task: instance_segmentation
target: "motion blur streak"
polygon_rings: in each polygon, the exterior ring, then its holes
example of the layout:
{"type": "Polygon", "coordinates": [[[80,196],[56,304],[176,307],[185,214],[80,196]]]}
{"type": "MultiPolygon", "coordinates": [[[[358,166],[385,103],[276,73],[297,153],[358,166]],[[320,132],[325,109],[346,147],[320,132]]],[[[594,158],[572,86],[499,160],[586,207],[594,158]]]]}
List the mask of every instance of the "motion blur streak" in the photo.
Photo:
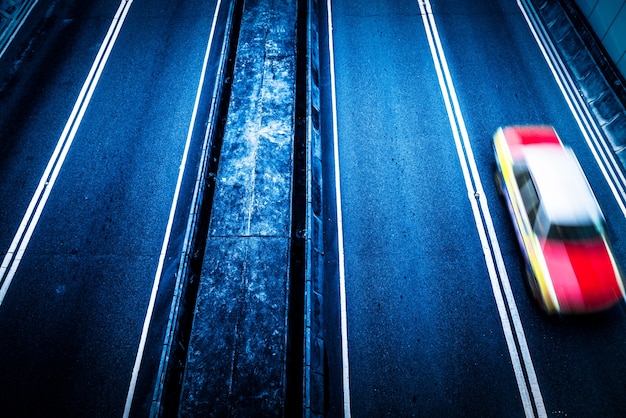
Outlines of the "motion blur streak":
{"type": "Polygon", "coordinates": [[[122,0],[80,93],[55,149],[52,155],[24,216],[0,267],[0,305],[1,305],[12,281],[57,178],[96,87],[132,3],[132,0],[122,0]]]}
{"type": "Polygon", "coordinates": [[[474,158],[468,135],[447,64],[430,4],[429,0],[418,0],[423,23],[427,36],[454,138],[471,205],[490,277],[492,287],[505,337],[526,417],[546,417],[547,415],[517,308],[515,303],[497,238],[495,232],[474,158]],[[503,290],[506,297],[506,304],[504,303],[503,290]],[[520,360],[521,355],[524,365],[520,360]]]}
{"type": "Polygon", "coordinates": [[[351,415],[350,398],[349,375],[349,366],[347,332],[347,317],[344,252],[343,229],[343,218],[341,206],[341,200],[340,173],[337,122],[336,95],[334,53],[332,15],[332,7],[331,0],[327,0],[328,28],[328,42],[330,61],[330,80],[332,107],[334,162],[336,198],[337,238],[339,275],[340,287],[341,333],[341,343],[343,378],[343,399],[344,417],[349,418],[351,415]]]}

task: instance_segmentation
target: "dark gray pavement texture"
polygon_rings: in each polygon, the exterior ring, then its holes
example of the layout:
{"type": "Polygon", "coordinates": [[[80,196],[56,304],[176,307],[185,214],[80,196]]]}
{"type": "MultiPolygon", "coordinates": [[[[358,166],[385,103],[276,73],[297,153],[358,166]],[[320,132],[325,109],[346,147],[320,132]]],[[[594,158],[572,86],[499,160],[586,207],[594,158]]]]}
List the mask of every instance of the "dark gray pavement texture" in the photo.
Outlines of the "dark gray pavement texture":
{"type": "MultiPolygon", "coordinates": [[[[355,7],[354,2],[333,0],[333,20],[347,302],[351,409],[353,416],[524,416],[521,398],[506,345],[485,260],[472,215],[449,122],[418,7],[415,1],[362,1],[355,7]]],[[[506,209],[490,179],[494,162],[491,144],[492,135],[500,125],[537,123],[554,125],[566,143],[575,149],[611,226],[618,261],[626,262],[626,247],[618,232],[626,229],[626,222],[517,4],[507,0],[432,0],[433,13],[479,172],[546,408],[550,416],[619,416],[623,411],[623,394],[626,353],[622,350],[626,317],[623,304],[610,312],[578,321],[545,317],[533,304],[525,291],[519,249],[506,209]]],[[[340,364],[331,363],[328,368],[335,371],[340,364]]],[[[341,390],[338,383],[330,391],[341,390]]]]}
{"type": "MultiPolygon", "coordinates": [[[[122,416],[174,194],[216,2],[196,0],[182,2],[134,0],[125,21],[21,263],[0,307],[0,417],[32,416],[122,416]]],[[[0,252],[7,251],[61,134],[120,2],[59,0],[41,2],[20,31],[20,37],[10,47],[25,52],[5,55],[11,62],[0,66],[0,252]]],[[[164,272],[153,321],[157,350],[148,337],[145,358],[158,362],[168,310],[171,292],[189,211],[190,189],[184,187],[179,196],[179,214],[172,223],[172,238],[164,263],[164,272]]],[[[144,375],[149,382],[155,375],[151,360],[141,372],[135,397],[150,400],[154,383],[142,385],[144,375]]],[[[201,142],[192,139],[186,173],[193,173],[201,142]]]]}
{"type": "MultiPolygon", "coordinates": [[[[470,226],[457,227],[467,216],[465,196],[455,192],[451,179],[459,176],[450,144],[442,142],[449,130],[436,108],[438,93],[423,87],[435,84],[427,49],[408,48],[421,30],[415,2],[396,3],[395,15],[373,2],[361,2],[358,10],[337,0],[338,63],[347,71],[339,77],[344,132],[362,133],[353,146],[342,143],[346,174],[346,228],[351,237],[351,272],[364,276],[358,283],[352,275],[350,309],[362,324],[351,327],[355,411],[372,412],[378,403],[398,409],[415,404],[424,411],[438,403],[446,408],[437,412],[468,411],[474,400],[464,385],[465,381],[480,390],[500,381],[490,403],[503,399],[500,412],[510,415],[517,404],[502,347],[486,288],[472,280],[483,275],[479,252],[472,253],[474,233],[470,226]],[[439,276],[439,284],[453,282],[453,290],[433,286],[439,276]],[[445,216],[428,205],[452,208],[445,216]],[[448,329],[455,340],[437,340],[448,329]],[[423,104],[408,110],[405,105],[417,99],[423,104]],[[379,370],[358,367],[371,361],[379,370]],[[369,397],[368,407],[356,402],[369,397]],[[429,282],[415,281],[419,276],[429,277],[429,282]],[[402,378],[389,382],[402,369],[402,378]],[[406,248],[414,240],[419,248],[406,248]],[[419,137],[418,143],[402,141],[419,137]]],[[[25,275],[33,278],[50,276],[44,258],[70,258],[72,270],[57,260],[53,280],[28,283],[15,291],[47,309],[28,311],[5,336],[32,338],[18,357],[25,362],[35,359],[51,376],[33,391],[49,401],[48,411],[63,411],[62,401],[80,399],[87,414],[104,402],[117,414],[133,350],[125,335],[135,341],[150,277],[145,277],[160,243],[143,241],[141,254],[117,254],[110,248],[131,248],[126,244],[112,245],[102,241],[115,238],[116,242],[141,219],[161,231],[160,213],[167,213],[167,194],[153,184],[154,176],[144,180],[135,160],[150,158],[146,173],[159,172],[159,184],[166,184],[178,167],[162,165],[161,154],[181,151],[168,138],[185,135],[186,113],[174,124],[160,117],[170,107],[190,108],[182,97],[193,97],[194,83],[182,85],[179,79],[195,80],[192,63],[201,57],[203,44],[175,30],[179,18],[193,15],[189,4],[171,22],[155,7],[136,17],[115,65],[134,57],[121,74],[108,73],[96,112],[131,120],[119,134],[98,118],[84,133],[108,143],[82,142],[83,155],[100,155],[120,164],[83,159],[94,167],[68,171],[64,195],[57,198],[56,208],[85,207],[81,225],[69,216],[44,236],[58,239],[67,225],[68,251],[44,249],[25,275]],[[116,94],[115,86],[127,81],[130,92],[141,83],[132,77],[152,71],[155,80],[139,89],[151,95],[129,98],[127,111],[105,107],[116,94]],[[166,28],[174,39],[190,41],[193,47],[163,51],[156,35],[147,40],[144,34],[166,28]],[[57,307],[46,295],[61,297],[79,292],[84,302],[73,305],[45,330],[57,307]],[[114,386],[116,392],[106,391],[106,403],[72,376],[91,373],[97,387],[114,386]],[[119,323],[127,324],[116,346],[100,357],[93,341],[104,344],[119,323]],[[41,320],[41,335],[26,331],[24,318],[41,320]],[[112,143],[118,136],[143,140],[126,148],[112,143]],[[121,385],[111,383],[110,364],[120,370],[121,385]],[[125,192],[141,195],[142,204],[132,206],[125,192]],[[130,289],[136,298],[111,308],[130,289]],[[89,252],[89,269],[77,261],[83,252],[89,252]],[[39,352],[43,334],[52,350],[39,352]],[[61,376],[72,390],[55,383],[53,378],[61,376]],[[188,61],[188,75],[181,78],[181,63],[188,61]],[[100,173],[99,177],[85,181],[85,171],[100,173]],[[69,335],[63,327],[68,323],[78,325],[69,335]],[[146,126],[155,119],[161,124],[148,130],[146,126]],[[133,46],[144,41],[141,55],[133,46]],[[113,218],[128,222],[110,225],[113,218]],[[71,362],[75,374],[66,373],[71,362]],[[98,198],[109,198],[106,206],[98,198]]],[[[292,208],[296,47],[296,0],[247,0],[245,4],[230,105],[179,411],[181,416],[267,416],[284,414],[292,208]]],[[[482,113],[467,121],[473,137],[492,134],[496,121],[520,120],[524,116],[559,125],[575,139],[572,121],[554,111],[560,104],[559,93],[547,94],[551,82],[537,53],[527,53],[533,68],[521,66],[508,78],[489,67],[502,89],[514,89],[525,76],[531,81],[515,100],[531,102],[546,93],[549,104],[515,110],[480,77],[496,46],[513,63],[516,39],[508,31],[499,43],[486,34],[479,19],[465,21],[453,14],[444,19],[443,30],[449,44],[466,46],[449,57],[453,67],[473,70],[477,77],[459,81],[461,98],[482,113]],[[478,42],[464,45],[470,33],[478,42]],[[476,67],[476,56],[486,60],[476,67]]],[[[527,303],[521,302],[531,326],[530,344],[572,345],[563,356],[546,348],[537,364],[552,411],[561,411],[569,396],[583,403],[587,394],[572,389],[604,372],[619,375],[623,368],[599,361],[588,369],[569,365],[608,357],[606,348],[617,346],[624,336],[608,322],[591,322],[564,327],[537,319],[527,303]],[[593,350],[583,344],[591,336],[600,343],[593,350]]],[[[590,106],[623,162],[626,119],[618,95],[600,69],[587,41],[581,38],[557,0],[533,0],[572,70],[590,106]]],[[[53,65],[48,76],[57,80],[49,96],[55,96],[44,109],[67,107],[69,77],[53,65]]],[[[19,12],[29,1],[1,0],[0,31],[6,35],[19,12]]],[[[505,17],[519,33],[525,32],[513,3],[486,18],[485,27],[497,27],[505,17]]],[[[36,116],[24,153],[12,160],[29,160],[41,144],[32,142],[50,123],[36,116]]],[[[68,49],[94,51],[110,14],[89,24],[100,33],[83,48],[79,42],[67,42],[68,49]]],[[[340,370],[337,337],[329,335],[328,351],[332,370],[340,370]]],[[[184,20],[185,24],[206,36],[209,12],[202,18],[184,20]]],[[[619,407],[618,397],[609,390],[607,412],[619,407]]],[[[487,168],[491,158],[488,146],[478,153],[487,168]]],[[[89,63],[82,63],[67,73],[84,73],[89,63]]],[[[472,6],[488,9],[496,2],[480,1],[472,6]]],[[[21,168],[21,185],[27,185],[28,168],[21,168]]],[[[17,385],[9,391],[28,400],[17,385]]],[[[497,224],[503,228],[506,223],[496,209],[497,224]]],[[[341,393],[340,383],[325,390],[341,393]]],[[[7,378],[4,388],[21,380],[7,378]]],[[[515,255],[515,247],[507,245],[504,250],[515,255]]],[[[618,242],[618,251],[623,260],[623,244],[618,242]]],[[[34,366],[25,370],[35,376],[34,366]]]]}
{"type": "Polygon", "coordinates": [[[296,1],[249,0],[245,2],[235,66],[231,100],[225,129],[204,261],[184,378],[179,416],[281,416],[285,405],[285,376],[291,215],[292,165],[295,88],[295,57],[296,1]]]}
{"type": "MultiPolygon", "coordinates": [[[[410,0],[389,2],[367,1],[354,8],[354,2],[334,0],[333,16],[339,145],[345,261],[351,408],[353,417],[412,416],[521,416],[517,390],[491,289],[462,174],[422,21],[418,4],[410,0]]],[[[435,17],[441,24],[440,10],[471,39],[467,32],[478,16],[486,15],[503,26],[511,22],[505,18],[515,11],[515,3],[508,2],[503,11],[484,12],[491,6],[488,1],[467,3],[459,1],[434,10],[435,17]]],[[[491,38],[478,37],[474,42],[461,43],[462,47],[480,57],[481,43],[491,38]]],[[[476,84],[480,82],[478,71],[465,69],[452,75],[477,74],[476,84]]],[[[447,54],[452,46],[445,44],[447,54]]]]}

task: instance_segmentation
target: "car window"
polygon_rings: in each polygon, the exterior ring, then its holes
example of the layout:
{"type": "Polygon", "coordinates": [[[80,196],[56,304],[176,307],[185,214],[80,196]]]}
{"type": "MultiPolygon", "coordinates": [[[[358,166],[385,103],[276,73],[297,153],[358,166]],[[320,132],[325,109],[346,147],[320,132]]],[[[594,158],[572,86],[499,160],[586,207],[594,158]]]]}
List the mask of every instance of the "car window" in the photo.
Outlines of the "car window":
{"type": "Polygon", "coordinates": [[[557,240],[578,241],[597,238],[601,233],[596,225],[592,224],[570,225],[562,225],[552,224],[549,229],[547,236],[547,238],[557,240]]]}
{"type": "Polygon", "coordinates": [[[535,223],[536,218],[539,205],[539,197],[532,179],[526,166],[522,164],[517,164],[513,166],[516,180],[519,188],[523,203],[525,208],[531,225],[535,223]]]}

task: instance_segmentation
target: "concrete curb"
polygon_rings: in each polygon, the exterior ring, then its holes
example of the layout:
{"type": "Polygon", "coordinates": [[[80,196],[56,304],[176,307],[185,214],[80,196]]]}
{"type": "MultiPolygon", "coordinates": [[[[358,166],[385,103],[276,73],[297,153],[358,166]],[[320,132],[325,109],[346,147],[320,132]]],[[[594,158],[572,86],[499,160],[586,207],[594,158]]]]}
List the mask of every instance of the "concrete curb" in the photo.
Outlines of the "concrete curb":
{"type": "Polygon", "coordinates": [[[26,19],[39,0],[1,0],[0,7],[0,57],[2,57],[15,37],[17,33],[26,19]]]}
{"type": "Polygon", "coordinates": [[[626,101],[624,85],[616,74],[599,43],[594,40],[589,30],[584,27],[573,6],[564,7],[560,0],[530,0],[556,46],[561,57],[566,64],[586,105],[592,114],[622,165],[622,169],[626,167],[626,101]]]}
{"type": "Polygon", "coordinates": [[[303,402],[304,416],[324,416],[325,354],[325,339],[323,329],[324,272],[323,207],[322,151],[321,146],[320,120],[319,33],[318,27],[319,17],[319,0],[308,0],[307,45],[306,139],[307,145],[307,230],[305,287],[304,372],[304,397],[303,402]]]}

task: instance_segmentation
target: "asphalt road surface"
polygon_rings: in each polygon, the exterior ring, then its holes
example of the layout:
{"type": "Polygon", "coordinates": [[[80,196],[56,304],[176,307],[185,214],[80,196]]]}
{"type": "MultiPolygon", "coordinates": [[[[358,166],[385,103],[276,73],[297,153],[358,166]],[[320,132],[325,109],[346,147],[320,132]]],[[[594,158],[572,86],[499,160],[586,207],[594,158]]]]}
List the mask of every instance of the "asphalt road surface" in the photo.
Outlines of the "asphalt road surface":
{"type": "MultiPolygon", "coordinates": [[[[23,39],[23,51],[1,69],[0,118],[0,245],[4,256],[17,235],[27,245],[20,262],[5,258],[14,274],[3,268],[0,313],[0,416],[123,416],[154,282],[157,277],[173,277],[186,223],[191,187],[181,189],[177,214],[172,223],[170,239],[166,241],[168,225],[216,5],[216,1],[137,1],[131,2],[88,1],[45,1],[40,3],[23,39]],[[61,137],[74,139],[67,153],[55,159],[58,173],[41,180],[61,137]],[[28,207],[40,184],[51,192],[33,201],[41,211],[37,221],[27,221],[28,207]],[[81,96],[81,90],[89,78],[98,80],[92,93],[81,96]],[[64,129],[71,119],[78,128],[69,136],[64,129]],[[32,234],[20,234],[20,225],[34,225],[32,234]],[[160,254],[165,242],[170,243],[160,265],[160,254]],[[76,102],[84,104],[80,113],[72,114],[76,102]],[[109,53],[99,54],[109,44],[113,46],[109,53]]],[[[148,413],[154,382],[169,304],[155,299],[156,349],[148,358],[153,363],[140,369],[134,399],[141,417],[148,413]]],[[[161,283],[162,301],[171,300],[172,283],[161,283]]],[[[199,155],[200,142],[192,137],[189,155],[199,155]]],[[[152,348],[148,337],[146,352],[152,348]]]]}
{"type": "MultiPolygon", "coordinates": [[[[328,364],[327,408],[329,416],[621,416],[626,383],[626,317],[623,303],[606,313],[578,318],[548,318],[530,301],[523,284],[520,254],[510,220],[490,178],[493,164],[490,138],[500,125],[550,123],[577,154],[604,211],[618,263],[626,266],[625,218],[516,2],[508,0],[432,1],[400,0],[332,1],[333,51],[322,42],[322,115],[327,173],[325,180],[326,213],[333,213],[332,169],[333,143],[331,86],[335,80],[341,223],[331,215],[326,226],[329,296],[325,299],[328,364]],[[342,341],[340,298],[332,278],[340,261],[345,259],[346,335],[342,341]],[[333,243],[339,224],[343,246],[333,243]]],[[[123,416],[132,401],[131,415],[148,416],[165,323],[188,212],[192,179],[183,176],[180,196],[175,198],[187,138],[190,142],[188,166],[194,167],[201,142],[197,134],[188,135],[216,2],[186,1],[87,2],[52,0],[40,2],[20,53],[2,65],[0,76],[0,250],[4,257],[0,279],[0,416],[123,416]],[[160,285],[149,335],[142,332],[156,279],[169,277],[160,285]],[[143,362],[138,362],[142,337],[146,342],[143,362]],[[58,144],[67,145],[67,152],[55,153],[58,144]],[[171,219],[173,201],[179,206],[171,219]]]]}
{"type": "MultiPolygon", "coordinates": [[[[349,403],[349,409],[334,401],[332,414],[342,415],[348,410],[354,417],[377,416],[622,416],[626,370],[626,317],[623,303],[607,313],[581,318],[548,318],[531,302],[523,283],[521,256],[504,203],[499,199],[492,181],[493,157],[490,138],[499,126],[518,124],[553,124],[564,142],[575,149],[608,221],[610,235],[619,264],[626,266],[625,219],[580,130],[516,2],[503,0],[379,1],[353,2],[337,0],[332,2],[333,51],[325,53],[325,106],[332,106],[330,71],[335,70],[338,150],[345,264],[347,363],[340,361],[340,337],[333,340],[330,381],[349,403]],[[494,275],[488,266],[494,263],[496,250],[491,237],[487,248],[480,238],[488,221],[492,222],[513,298],[508,298],[502,274],[494,275]],[[420,6],[432,2],[432,13],[423,16],[420,6]],[[451,119],[445,98],[459,111],[451,119]],[[471,146],[462,145],[462,121],[471,146]],[[443,56],[450,74],[443,71],[443,56]],[[453,104],[452,87],[459,103],[453,104]],[[332,52],[334,67],[328,65],[332,52]]],[[[326,136],[332,136],[332,111],[323,112],[326,136]]],[[[339,333],[339,312],[332,311],[334,329],[339,333]]]]}

